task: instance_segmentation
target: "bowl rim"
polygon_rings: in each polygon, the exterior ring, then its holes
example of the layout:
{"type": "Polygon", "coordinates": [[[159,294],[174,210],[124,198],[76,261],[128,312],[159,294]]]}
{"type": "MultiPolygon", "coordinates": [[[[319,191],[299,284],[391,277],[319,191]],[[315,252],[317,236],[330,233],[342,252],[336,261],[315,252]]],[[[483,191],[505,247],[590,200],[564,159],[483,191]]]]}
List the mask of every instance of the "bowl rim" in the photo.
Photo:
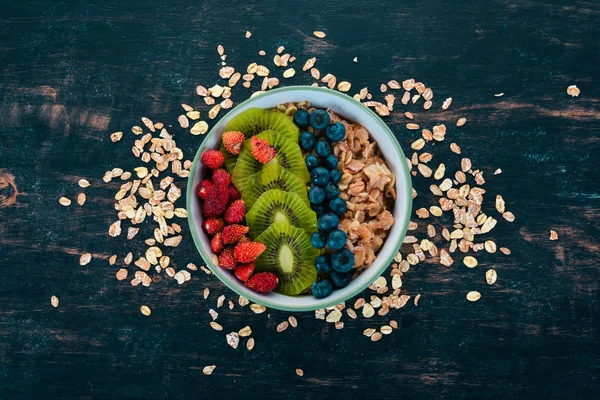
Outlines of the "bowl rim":
{"type": "MultiPolygon", "coordinates": [[[[274,89],[254,96],[240,103],[224,116],[207,132],[197,150],[190,171],[188,178],[186,196],[186,209],[190,211],[192,198],[195,194],[193,181],[200,162],[201,153],[205,150],[207,141],[223,123],[225,116],[242,106],[251,104],[258,98],[278,93],[297,91],[314,91],[336,96],[345,102],[352,101],[372,117],[380,126],[382,130],[391,140],[400,156],[400,161],[399,169],[403,172],[407,186],[408,200],[404,206],[404,214],[409,216],[412,208],[412,179],[405,161],[406,157],[397,139],[385,122],[375,112],[346,94],[326,88],[306,85],[296,85],[274,89]]],[[[286,311],[302,312],[331,307],[349,299],[361,293],[369,286],[370,282],[365,283],[342,297],[336,297],[335,293],[323,299],[319,299],[318,305],[310,306],[299,306],[292,304],[283,304],[279,302],[274,302],[264,298],[260,298],[252,293],[239,294],[236,286],[232,284],[218,266],[213,265],[211,254],[205,251],[190,213],[188,213],[188,224],[196,247],[206,265],[217,278],[235,293],[246,298],[250,301],[271,308],[286,311]]],[[[407,232],[410,216],[404,222],[398,242],[394,244],[393,250],[384,262],[376,277],[380,276],[389,267],[402,244],[407,232]]],[[[286,296],[292,298],[295,296],[286,296]]]]}

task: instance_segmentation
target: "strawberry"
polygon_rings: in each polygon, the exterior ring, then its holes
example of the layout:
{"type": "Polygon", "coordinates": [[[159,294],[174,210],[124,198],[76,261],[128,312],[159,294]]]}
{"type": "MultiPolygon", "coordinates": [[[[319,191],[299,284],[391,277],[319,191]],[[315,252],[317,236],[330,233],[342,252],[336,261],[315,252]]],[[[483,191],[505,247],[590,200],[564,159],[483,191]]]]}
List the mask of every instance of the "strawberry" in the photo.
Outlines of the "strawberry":
{"type": "Polygon", "coordinates": [[[210,168],[214,170],[219,168],[223,165],[224,161],[224,155],[220,151],[214,150],[207,150],[202,154],[201,159],[202,163],[210,168]]]}
{"type": "Polygon", "coordinates": [[[257,161],[264,164],[268,163],[271,159],[275,157],[276,153],[274,148],[270,146],[270,145],[266,140],[255,137],[252,137],[250,140],[251,150],[252,154],[257,161]]]}
{"type": "Polygon", "coordinates": [[[219,218],[208,218],[203,222],[202,226],[205,232],[210,235],[214,235],[219,232],[223,229],[224,225],[223,219],[219,218]]]}
{"type": "Polygon", "coordinates": [[[238,262],[245,263],[252,262],[265,251],[266,247],[263,243],[257,242],[245,242],[243,243],[238,243],[234,249],[235,258],[238,262]]]}
{"type": "Polygon", "coordinates": [[[230,248],[225,248],[219,256],[219,266],[222,268],[229,270],[233,270],[235,269],[237,265],[236,261],[234,257],[233,250],[230,248]]]}
{"type": "Polygon", "coordinates": [[[222,252],[224,247],[222,238],[222,234],[219,232],[214,235],[211,241],[211,249],[213,253],[218,254],[222,252]]]}
{"type": "Polygon", "coordinates": [[[250,229],[246,226],[236,224],[232,224],[224,227],[222,234],[223,243],[226,245],[237,243],[248,231],[250,229]]]}
{"type": "Polygon", "coordinates": [[[261,272],[252,276],[245,284],[245,286],[256,292],[261,293],[266,293],[272,291],[277,286],[278,282],[278,277],[274,274],[270,272],[261,272]]]}
{"type": "Polygon", "coordinates": [[[196,189],[196,193],[200,198],[205,199],[206,197],[206,192],[211,185],[212,187],[212,183],[210,180],[206,179],[202,181],[197,184],[196,189]]]}
{"type": "Polygon", "coordinates": [[[219,168],[214,171],[212,176],[212,180],[213,184],[218,185],[224,187],[228,187],[231,181],[231,177],[230,175],[226,170],[219,168]]]}
{"type": "Polygon", "coordinates": [[[230,201],[232,201],[236,200],[240,198],[240,196],[239,192],[233,184],[230,184],[228,188],[228,190],[230,201]]]}
{"type": "Polygon", "coordinates": [[[223,214],[227,207],[229,199],[229,196],[226,188],[221,187],[217,185],[212,185],[207,189],[204,201],[202,207],[202,214],[206,217],[217,217],[223,214]]]}
{"type": "Polygon", "coordinates": [[[225,213],[225,219],[228,223],[233,224],[237,224],[241,223],[244,218],[246,210],[245,209],[245,204],[244,200],[236,200],[232,202],[228,208],[225,213]]]}
{"type": "Polygon", "coordinates": [[[235,271],[235,276],[240,280],[244,282],[246,282],[251,277],[254,272],[255,267],[255,263],[253,262],[249,262],[251,263],[239,264],[235,271]]]}
{"type": "Polygon", "coordinates": [[[244,133],[237,131],[228,131],[223,134],[222,137],[223,144],[226,150],[230,153],[236,155],[240,153],[242,145],[245,139],[244,133]]]}

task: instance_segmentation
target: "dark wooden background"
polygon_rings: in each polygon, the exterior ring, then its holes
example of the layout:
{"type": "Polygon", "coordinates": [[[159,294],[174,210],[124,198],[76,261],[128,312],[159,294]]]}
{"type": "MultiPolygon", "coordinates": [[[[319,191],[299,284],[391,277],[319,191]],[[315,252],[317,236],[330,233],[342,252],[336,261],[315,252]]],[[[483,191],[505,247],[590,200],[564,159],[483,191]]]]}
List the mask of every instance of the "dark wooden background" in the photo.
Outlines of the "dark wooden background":
{"type": "MultiPolygon", "coordinates": [[[[1,193],[6,201],[18,190],[15,203],[0,209],[0,399],[257,398],[445,398],[482,399],[594,398],[600,389],[599,204],[600,123],[599,50],[600,3],[593,1],[337,1],[106,1],[4,0],[0,9],[0,151],[1,193]],[[108,168],[138,166],[130,154],[131,136],[127,130],[143,116],[175,126],[182,101],[207,110],[195,92],[196,84],[215,84],[219,62],[216,45],[225,45],[231,65],[241,67],[256,59],[260,48],[272,53],[282,44],[302,62],[315,54],[320,69],[377,92],[380,82],[415,77],[434,89],[437,111],[443,99],[451,95],[455,102],[446,114],[412,108],[422,124],[468,117],[466,127],[449,129],[448,141],[456,141],[477,167],[486,171],[489,202],[500,192],[518,219],[511,225],[502,220],[489,237],[514,251],[509,258],[499,253],[480,257],[480,267],[470,271],[458,263],[451,269],[432,262],[416,266],[404,277],[406,294],[423,294],[418,308],[410,305],[383,318],[350,322],[340,331],[307,313],[298,314],[299,328],[277,334],[274,327],[289,314],[272,310],[268,316],[238,310],[220,314],[227,331],[251,324],[258,344],[253,352],[229,349],[222,334],[210,330],[208,311],[219,294],[237,298],[214,278],[197,272],[187,286],[165,281],[145,289],[117,281],[106,257],[144,247],[106,236],[106,228],[113,220],[112,199],[115,187],[98,181],[108,168]],[[62,208],[56,201],[61,195],[75,196],[82,176],[93,181],[85,207],[62,208]],[[362,335],[362,329],[383,324],[394,317],[401,329],[374,344],[362,335]],[[498,269],[498,284],[487,287],[483,275],[490,266],[498,269]],[[77,265],[80,253],[93,252],[95,260],[84,268],[77,265]],[[463,298],[468,290],[479,290],[484,297],[475,304],[463,298]],[[112,144],[107,135],[117,130],[126,131],[126,140],[112,144]],[[568,98],[565,87],[576,83],[582,91],[580,98],[568,98]],[[148,319],[139,313],[141,303],[153,307],[148,319]],[[316,28],[328,32],[325,41],[310,35],[316,28]],[[211,377],[200,372],[208,364],[218,365],[211,377]],[[49,306],[50,295],[61,298],[58,310],[49,306]],[[209,302],[200,298],[205,286],[213,290],[209,302]],[[548,241],[550,228],[559,232],[559,242],[548,241]],[[304,368],[305,377],[295,376],[295,368],[304,368]],[[247,29],[254,33],[250,41],[243,37],[247,29]],[[500,166],[503,175],[490,176],[500,166]]],[[[188,234],[172,258],[180,265],[201,261],[188,234]]],[[[173,128],[178,143],[190,159],[202,139],[173,128]]],[[[387,120],[406,149],[416,136],[400,127],[403,118],[397,113],[387,120]]],[[[241,87],[232,95],[236,103],[249,95],[241,87]]],[[[428,182],[415,180],[417,191],[427,193],[428,182]]],[[[459,160],[440,150],[448,165],[459,160]]],[[[305,74],[292,82],[311,83],[305,74]]],[[[414,206],[427,204],[423,195],[414,206]]]]}

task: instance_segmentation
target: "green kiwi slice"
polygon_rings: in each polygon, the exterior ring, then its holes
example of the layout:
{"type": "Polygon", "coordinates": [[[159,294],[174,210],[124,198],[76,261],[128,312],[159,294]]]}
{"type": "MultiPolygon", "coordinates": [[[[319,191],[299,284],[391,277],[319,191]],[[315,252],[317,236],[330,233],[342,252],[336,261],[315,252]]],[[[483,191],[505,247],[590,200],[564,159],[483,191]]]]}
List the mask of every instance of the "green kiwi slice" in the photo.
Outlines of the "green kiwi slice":
{"type": "Polygon", "coordinates": [[[303,229],[295,227],[289,224],[274,223],[255,239],[265,244],[267,248],[256,260],[256,271],[271,271],[279,277],[279,283],[274,292],[286,295],[296,295],[301,293],[315,281],[317,277],[314,261],[318,253],[311,245],[309,236],[303,229]]]}
{"type": "MultiPolygon", "coordinates": [[[[267,130],[273,130],[297,143],[299,136],[299,128],[284,114],[279,112],[256,108],[250,108],[233,118],[226,127],[226,131],[239,131],[243,133],[247,139],[260,133],[267,130]]],[[[225,148],[222,143],[220,150],[225,154],[225,167],[231,173],[233,172],[238,156],[228,153],[225,148]]]]}
{"type": "Polygon", "coordinates": [[[261,171],[267,166],[276,164],[284,168],[298,177],[304,182],[308,182],[309,178],[309,173],[305,164],[300,148],[297,143],[276,132],[271,130],[267,130],[255,136],[265,140],[275,149],[276,155],[269,163],[263,164],[256,160],[252,154],[249,139],[245,141],[232,174],[232,181],[240,192],[244,193],[249,177],[261,171]]]}
{"type": "Polygon", "coordinates": [[[242,198],[245,202],[247,210],[251,209],[262,194],[272,189],[279,189],[285,192],[296,193],[306,205],[311,206],[307,195],[306,184],[300,178],[283,168],[278,164],[268,164],[261,171],[249,177],[247,181],[245,190],[242,194],[242,198]]]}
{"type": "Polygon", "coordinates": [[[303,229],[309,234],[314,233],[317,229],[317,219],[316,214],[297,194],[276,189],[272,189],[262,194],[250,210],[246,213],[246,219],[249,229],[249,237],[255,238],[270,227],[273,223],[289,224],[303,229]]]}
{"type": "Polygon", "coordinates": [[[258,108],[251,108],[236,116],[227,124],[226,131],[239,131],[243,133],[247,139],[260,133],[267,130],[273,130],[297,143],[299,135],[299,129],[288,116],[282,113],[258,108]]]}

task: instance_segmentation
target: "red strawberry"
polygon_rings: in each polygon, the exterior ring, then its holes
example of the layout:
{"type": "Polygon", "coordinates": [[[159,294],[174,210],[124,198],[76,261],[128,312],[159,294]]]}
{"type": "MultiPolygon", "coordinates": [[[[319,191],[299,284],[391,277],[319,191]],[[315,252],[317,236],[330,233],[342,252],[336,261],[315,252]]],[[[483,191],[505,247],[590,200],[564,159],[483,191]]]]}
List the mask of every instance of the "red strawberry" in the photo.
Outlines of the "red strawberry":
{"type": "Polygon", "coordinates": [[[212,178],[212,182],[216,185],[223,186],[221,187],[226,187],[230,184],[231,180],[231,177],[229,173],[225,170],[220,168],[221,169],[216,169],[213,173],[212,178]]]}
{"type": "Polygon", "coordinates": [[[222,234],[219,232],[212,238],[211,243],[211,249],[213,253],[218,254],[222,252],[224,246],[223,243],[222,238],[222,234]]]}
{"type": "Polygon", "coordinates": [[[222,235],[223,243],[226,245],[237,243],[248,231],[250,229],[246,226],[235,224],[231,224],[233,225],[228,225],[223,228],[222,235]]]}
{"type": "Polygon", "coordinates": [[[235,258],[238,262],[245,263],[252,262],[265,251],[266,247],[263,243],[257,242],[245,242],[243,243],[238,243],[234,249],[235,258]]]}
{"type": "Polygon", "coordinates": [[[230,201],[232,201],[236,200],[240,198],[240,196],[239,192],[233,184],[230,184],[228,188],[228,190],[230,201]]]}
{"type": "Polygon", "coordinates": [[[236,155],[240,153],[242,145],[245,139],[244,133],[237,131],[228,131],[223,134],[222,139],[224,146],[229,153],[236,155]]]}
{"type": "Polygon", "coordinates": [[[234,257],[233,250],[230,248],[225,248],[221,254],[219,256],[219,266],[222,268],[229,270],[233,270],[235,269],[237,265],[236,261],[234,257]]]}
{"type": "Polygon", "coordinates": [[[202,214],[206,217],[217,217],[223,214],[227,207],[229,199],[229,196],[226,188],[221,187],[217,185],[212,185],[207,189],[205,198],[202,207],[202,214]]]}
{"type": "Polygon", "coordinates": [[[197,184],[196,189],[196,193],[200,198],[205,199],[206,197],[206,192],[209,187],[212,186],[212,182],[210,180],[206,179],[202,181],[197,184]]]}
{"type": "Polygon", "coordinates": [[[204,221],[202,226],[205,232],[210,235],[214,235],[222,230],[224,226],[224,222],[223,219],[219,218],[209,218],[204,221]]]}
{"type": "Polygon", "coordinates": [[[251,263],[239,264],[235,271],[235,276],[240,280],[244,282],[246,282],[251,277],[254,272],[255,267],[255,263],[253,262],[249,262],[251,263]]]}
{"type": "Polygon", "coordinates": [[[273,158],[275,157],[276,153],[274,148],[270,146],[270,145],[266,140],[255,137],[250,138],[251,151],[255,159],[261,163],[265,164],[269,162],[273,158]]]}
{"type": "Polygon", "coordinates": [[[236,200],[231,203],[229,207],[225,213],[225,219],[228,223],[233,224],[237,224],[241,223],[244,218],[246,210],[245,209],[245,204],[244,200],[236,200]]]}
{"type": "Polygon", "coordinates": [[[252,276],[245,284],[245,286],[256,292],[261,293],[266,293],[272,291],[277,286],[278,282],[278,277],[274,274],[270,272],[261,272],[252,276]]]}
{"type": "Polygon", "coordinates": [[[214,150],[207,150],[202,154],[201,159],[202,163],[207,166],[213,170],[219,168],[223,165],[224,161],[224,155],[220,151],[214,150]]]}

